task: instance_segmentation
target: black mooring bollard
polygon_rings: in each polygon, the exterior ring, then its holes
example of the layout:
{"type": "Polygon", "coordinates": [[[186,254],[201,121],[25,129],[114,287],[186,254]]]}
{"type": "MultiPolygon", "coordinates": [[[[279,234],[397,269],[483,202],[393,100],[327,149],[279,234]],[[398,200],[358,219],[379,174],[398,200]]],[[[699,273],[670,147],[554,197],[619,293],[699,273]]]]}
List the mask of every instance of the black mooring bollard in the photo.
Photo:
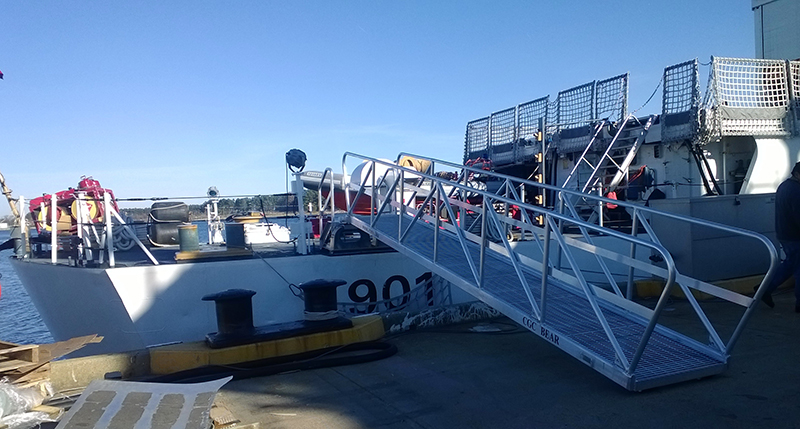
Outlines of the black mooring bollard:
{"type": "Polygon", "coordinates": [[[353,323],[348,319],[341,316],[337,310],[336,288],[348,282],[341,280],[316,279],[297,286],[303,290],[305,308],[305,320],[279,323],[257,327],[253,326],[252,296],[257,292],[244,289],[231,289],[202,297],[206,301],[215,301],[218,332],[206,335],[206,342],[210,348],[215,349],[275,340],[292,337],[345,329],[353,327],[353,323]]]}
{"type": "Polygon", "coordinates": [[[202,297],[203,301],[214,301],[216,306],[216,313],[218,330],[218,334],[227,335],[238,335],[249,334],[254,332],[252,302],[252,298],[256,293],[255,291],[243,289],[228,289],[228,290],[202,297]]]}
{"type": "Polygon", "coordinates": [[[347,283],[345,280],[333,279],[316,279],[300,284],[298,287],[303,290],[305,314],[306,320],[315,321],[334,319],[338,316],[337,312],[336,288],[347,283]]]}

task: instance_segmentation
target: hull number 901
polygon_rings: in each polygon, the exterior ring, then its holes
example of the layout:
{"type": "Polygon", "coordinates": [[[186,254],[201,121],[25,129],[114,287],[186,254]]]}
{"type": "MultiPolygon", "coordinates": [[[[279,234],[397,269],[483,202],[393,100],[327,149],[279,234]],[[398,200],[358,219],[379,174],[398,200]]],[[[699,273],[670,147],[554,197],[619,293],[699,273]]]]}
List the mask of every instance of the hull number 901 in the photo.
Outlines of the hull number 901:
{"type": "MultiPolygon", "coordinates": [[[[357,304],[366,303],[367,305],[351,308],[349,312],[362,314],[402,308],[408,305],[411,298],[410,294],[412,287],[408,279],[402,275],[391,275],[383,284],[380,290],[371,279],[359,279],[350,284],[348,288],[348,297],[352,302],[357,304]]],[[[423,285],[427,303],[432,306],[434,292],[432,282],[432,272],[426,272],[415,279],[415,288],[423,285]]]]}

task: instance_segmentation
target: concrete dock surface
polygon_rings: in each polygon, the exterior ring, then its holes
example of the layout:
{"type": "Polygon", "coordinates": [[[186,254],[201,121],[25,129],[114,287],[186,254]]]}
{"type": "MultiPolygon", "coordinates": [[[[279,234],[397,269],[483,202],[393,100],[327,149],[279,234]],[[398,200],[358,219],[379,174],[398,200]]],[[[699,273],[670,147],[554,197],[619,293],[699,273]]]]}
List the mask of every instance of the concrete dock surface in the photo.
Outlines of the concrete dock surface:
{"type": "MultiPolygon", "coordinates": [[[[800,314],[794,313],[794,296],[790,290],[775,294],[776,309],[760,304],[734,350],[728,370],[720,375],[640,392],[630,392],[535,335],[505,319],[402,334],[385,339],[398,347],[398,353],[390,358],[362,364],[288,373],[229,382],[218,394],[216,402],[228,408],[243,424],[258,423],[260,428],[593,428],[689,428],[791,428],[800,427],[800,314]],[[488,324],[505,332],[477,333],[470,330],[471,326],[488,324]]],[[[742,307],[716,301],[702,303],[711,321],[731,331],[742,307]]],[[[673,326],[696,323],[687,301],[670,301],[663,318],[673,326]]]]}

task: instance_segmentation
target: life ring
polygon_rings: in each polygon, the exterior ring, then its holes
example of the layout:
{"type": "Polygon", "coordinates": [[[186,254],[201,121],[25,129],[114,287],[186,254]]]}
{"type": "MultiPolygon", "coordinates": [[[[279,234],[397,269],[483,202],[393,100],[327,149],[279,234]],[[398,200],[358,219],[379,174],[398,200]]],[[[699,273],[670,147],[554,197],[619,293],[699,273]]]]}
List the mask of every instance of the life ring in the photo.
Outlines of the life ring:
{"type": "MultiPolygon", "coordinates": [[[[88,212],[91,223],[97,223],[102,222],[102,215],[100,207],[98,201],[87,199],[83,200],[85,209],[84,214],[88,212]]],[[[78,220],[79,199],[77,199],[72,202],[71,207],[71,214],[73,219],[78,220]]]]}
{"type": "MultiPolygon", "coordinates": [[[[70,229],[72,225],[72,220],[62,207],[57,207],[57,230],[62,231],[66,231],[70,229]]],[[[37,219],[38,223],[44,226],[45,231],[52,231],[50,207],[46,206],[44,210],[38,210],[37,219]]]]}

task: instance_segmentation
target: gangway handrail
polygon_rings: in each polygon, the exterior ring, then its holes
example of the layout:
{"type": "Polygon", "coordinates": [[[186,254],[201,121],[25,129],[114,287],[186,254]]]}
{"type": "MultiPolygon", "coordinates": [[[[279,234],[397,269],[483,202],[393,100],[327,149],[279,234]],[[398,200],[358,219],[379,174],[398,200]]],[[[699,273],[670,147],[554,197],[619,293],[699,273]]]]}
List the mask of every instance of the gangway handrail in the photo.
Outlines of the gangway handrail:
{"type": "MultiPolygon", "coordinates": [[[[770,282],[778,262],[778,254],[773,243],[765,236],[753,231],[708,220],[694,218],[661,211],[645,206],[635,204],[625,201],[611,199],[601,196],[585,193],[579,191],[536,182],[495,172],[490,172],[442,160],[436,160],[437,163],[453,168],[459,168],[481,174],[485,174],[519,183],[524,185],[578,197],[584,197],[608,204],[616,204],[637,213],[643,213],[660,216],[670,219],[719,230],[730,233],[751,238],[761,242],[766,248],[769,254],[770,264],[766,274],[756,290],[756,294],[750,299],[743,300],[748,308],[736,328],[728,342],[728,350],[732,349],[739,337],[747,320],[754,309],[752,302],[758,302],[763,295],[765,290],[764,286],[770,282]]],[[[712,292],[715,286],[705,283],[706,290],[699,289],[690,284],[688,286],[741,305],[740,301],[733,301],[724,296],[712,292]]],[[[430,158],[402,151],[398,157],[408,156],[426,159],[430,158]]],[[[637,220],[645,220],[644,216],[631,216],[637,220]]],[[[634,244],[632,244],[631,253],[635,250],[634,244]]],[[[632,228],[631,232],[635,234],[636,228],[632,228]]],[[[629,279],[633,278],[631,273],[629,279]]]]}
{"type": "MultiPolygon", "coordinates": [[[[576,225],[583,230],[589,230],[630,242],[632,250],[637,246],[645,246],[661,254],[666,266],[667,281],[636,352],[626,368],[627,372],[634,371],[646,345],[650,335],[655,327],[676,279],[686,277],[678,273],[670,254],[660,243],[655,236],[645,215],[665,217],[756,239],[766,247],[770,257],[770,266],[760,286],[767,284],[771,279],[777,263],[777,253],[772,242],[762,235],[751,231],[710,221],[686,217],[600,196],[590,195],[570,190],[432,158],[402,152],[398,157],[407,156],[431,161],[431,165],[435,165],[461,169],[458,182],[442,179],[436,176],[432,166],[425,174],[383,161],[348,152],[343,155],[343,168],[346,176],[346,164],[348,157],[371,163],[369,174],[373,175],[371,192],[374,204],[384,198],[380,205],[382,211],[386,208],[398,182],[397,177],[392,185],[392,190],[383,196],[376,192],[374,172],[376,163],[398,172],[398,177],[406,173],[419,175],[435,184],[439,195],[436,205],[444,203],[455,226],[454,212],[449,208],[451,198],[444,199],[440,196],[446,193],[441,186],[445,185],[460,189],[459,198],[468,192],[479,194],[484,200],[483,207],[489,206],[488,201],[494,201],[498,203],[515,205],[523,209],[544,214],[546,219],[545,233],[555,232],[558,240],[563,247],[570,243],[560,240],[558,230],[553,230],[553,220],[562,220],[576,225]],[[508,187],[511,182],[521,186],[530,186],[561,193],[585,197],[604,203],[614,203],[632,210],[634,222],[642,222],[652,241],[641,240],[637,236],[637,229],[632,229],[631,236],[548,209],[528,204],[518,200],[518,195],[513,195],[514,198],[468,187],[460,179],[467,176],[469,172],[490,176],[505,180],[508,187]]],[[[727,356],[738,339],[746,322],[764,291],[764,287],[759,287],[755,296],[748,299],[732,300],[725,296],[720,297],[748,308],[725,345],[692,297],[690,298],[693,308],[699,314],[715,345],[719,352],[727,356]]],[[[423,218],[436,224],[435,234],[439,230],[438,210],[434,219],[427,215],[421,215],[424,205],[417,210],[406,206],[405,202],[397,203],[392,201],[391,206],[414,212],[415,219],[423,218]]],[[[691,288],[698,289],[698,285],[714,286],[697,281],[699,283],[685,282],[679,286],[686,292],[691,288]]],[[[593,288],[585,288],[588,300],[593,301],[593,288]]],[[[371,225],[382,213],[374,211],[370,219],[371,225]]],[[[386,182],[388,172],[376,183],[382,187],[386,182]]],[[[363,182],[354,201],[365,193],[363,182]]],[[[492,219],[499,228],[500,217],[494,213],[492,219]]],[[[543,260],[541,265],[543,277],[547,266],[543,260]]],[[[529,223],[527,227],[531,230],[541,229],[529,223]]],[[[458,204],[463,211],[465,203],[458,200],[458,204]]],[[[432,200],[432,195],[428,195],[425,205],[432,200]]],[[[488,232],[484,227],[480,233],[484,235],[488,232]]],[[[545,244],[545,248],[549,248],[549,239],[545,244]]],[[[572,267],[575,272],[581,271],[576,267],[572,267]]],[[[622,355],[621,363],[626,361],[622,355]]],[[[506,237],[500,237],[507,243],[506,237]]],[[[460,230],[461,226],[453,229],[460,230]]]]}
{"type": "MultiPolygon", "coordinates": [[[[708,220],[679,215],[620,200],[616,200],[605,197],[542,183],[494,172],[479,169],[442,160],[436,160],[437,163],[453,168],[468,170],[480,174],[484,174],[510,181],[551,191],[594,199],[600,202],[614,204],[627,208],[676,220],[717,229],[735,234],[747,236],[762,242],[768,249],[774,258],[773,262],[777,263],[777,252],[772,242],[763,235],[753,231],[708,220]]],[[[400,156],[408,156],[426,159],[430,158],[405,152],[401,152],[400,156]]],[[[348,152],[344,155],[363,156],[348,152]]]]}
{"type": "MultiPolygon", "coordinates": [[[[578,279],[604,331],[613,345],[618,360],[628,374],[635,370],[636,364],[641,356],[663,308],[671,291],[677,271],[674,262],[668,252],[661,245],[646,241],[611,230],[607,230],[597,225],[574,219],[554,211],[515,201],[508,198],[483,191],[472,190],[481,194],[485,198],[493,199],[499,202],[521,205],[525,209],[543,212],[546,217],[546,221],[552,226],[552,218],[574,223],[579,223],[588,228],[651,248],[659,253],[666,262],[668,274],[666,286],[659,300],[650,323],[641,338],[636,352],[629,362],[626,358],[597,302],[595,293],[580,273],[578,279]]],[[[344,161],[348,155],[360,158],[372,163],[368,175],[375,171],[374,164],[378,163],[396,170],[404,168],[379,160],[346,152],[344,161]]],[[[464,253],[468,254],[465,241],[464,234],[461,228],[454,228],[464,253]]],[[[473,262],[467,256],[467,261],[479,287],[481,283],[473,262]]],[[[439,192],[443,193],[441,189],[442,180],[434,176],[427,175],[439,188],[439,192]]],[[[448,210],[449,215],[454,218],[454,214],[450,206],[450,199],[446,199],[442,202],[448,210]]],[[[382,212],[374,213],[370,217],[370,227],[379,218],[382,212]]],[[[372,192],[373,198],[377,199],[375,178],[372,179],[373,187],[372,192]]],[[[567,250],[568,258],[575,271],[580,272],[567,250]]],[[[384,207],[393,192],[389,190],[386,198],[380,206],[384,207]]],[[[464,189],[468,187],[462,184],[453,182],[448,184],[464,189]]],[[[364,187],[362,183],[357,196],[364,195],[364,187]]],[[[385,173],[377,185],[381,186],[386,177],[385,173]]],[[[511,257],[512,264],[518,262],[517,258],[511,257]]],[[[519,277],[521,272],[517,266],[514,267],[519,277]]],[[[436,231],[439,227],[438,215],[436,221],[436,231]]],[[[484,199],[483,207],[489,206],[484,199]]],[[[520,278],[524,288],[525,280],[520,278]]],[[[538,316],[535,309],[533,315],[538,316]]],[[[556,237],[561,237],[557,232],[556,237]]],[[[542,267],[546,266],[543,261],[542,267]]],[[[501,238],[506,241],[505,237],[501,238]]]]}
{"type": "MultiPolygon", "coordinates": [[[[601,256],[595,253],[595,257],[601,268],[601,269],[608,280],[614,291],[617,295],[622,296],[622,292],[619,287],[613,279],[613,276],[601,256]]],[[[580,226],[579,229],[585,241],[591,245],[595,244],[594,243],[585,227],[580,226]]],[[[564,201],[573,218],[580,218],[574,205],[571,201],[564,201]]]]}

